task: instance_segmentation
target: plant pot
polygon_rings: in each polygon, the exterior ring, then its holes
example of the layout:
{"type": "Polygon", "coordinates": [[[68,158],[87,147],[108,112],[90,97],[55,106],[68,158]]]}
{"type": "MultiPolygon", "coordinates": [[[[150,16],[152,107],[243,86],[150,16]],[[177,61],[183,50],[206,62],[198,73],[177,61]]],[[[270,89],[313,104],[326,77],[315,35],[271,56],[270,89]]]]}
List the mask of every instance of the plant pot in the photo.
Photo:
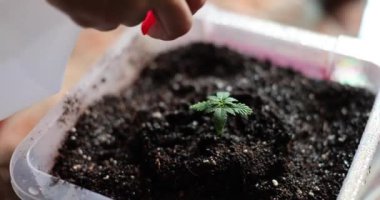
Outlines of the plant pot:
{"type": "MultiPolygon", "coordinates": [[[[261,59],[268,59],[273,63],[282,66],[291,66],[296,70],[310,77],[320,79],[328,79],[363,86],[373,91],[378,91],[379,85],[374,77],[380,75],[380,71],[375,64],[371,63],[366,54],[359,54],[346,50],[358,49],[366,47],[354,39],[345,37],[335,38],[307,32],[292,28],[233,14],[218,10],[210,6],[206,6],[203,11],[197,16],[193,28],[190,33],[178,40],[171,42],[156,41],[139,35],[138,30],[127,31],[120,41],[91,72],[81,82],[66,98],[47,115],[18,147],[13,155],[10,167],[13,187],[18,195],[23,199],[62,199],[66,198],[77,199],[109,199],[92,191],[80,188],[70,183],[53,177],[50,173],[59,149],[67,134],[87,107],[107,94],[115,94],[123,88],[130,86],[138,77],[139,72],[143,66],[159,53],[197,41],[206,42],[227,46],[244,54],[261,59]],[[356,76],[348,78],[346,72],[356,70],[356,76]]],[[[380,125],[380,119],[376,117],[380,115],[380,101],[376,100],[371,114],[352,163],[339,194],[338,199],[355,199],[360,197],[360,192],[363,188],[378,141],[380,125]]]]}

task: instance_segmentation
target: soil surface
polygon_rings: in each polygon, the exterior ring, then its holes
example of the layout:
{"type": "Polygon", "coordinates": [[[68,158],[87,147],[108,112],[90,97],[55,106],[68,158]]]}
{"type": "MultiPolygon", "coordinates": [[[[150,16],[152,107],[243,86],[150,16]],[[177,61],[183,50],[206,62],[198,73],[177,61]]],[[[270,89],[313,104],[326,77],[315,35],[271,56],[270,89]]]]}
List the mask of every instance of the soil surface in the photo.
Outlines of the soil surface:
{"type": "Polygon", "coordinates": [[[205,44],[194,44],[159,56],[145,68],[140,78],[131,89],[123,91],[120,96],[107,96],[86,110],[68,136],[61,149],[52,173],[65,180],[115,199],[324,199],[336,199],[359,142],[374,101],[374,95],[368,91],[325,81],[309,79],[291,70],[272,66],[271,62],[262,62],[239,54],[226,48],[205,44]],[[246,104],[255,111],[248,119],[230,117],[224,134],[220,137],[216,135],[209,115],[188,110],[190,105],[216,93],[218,91],[230,91],[233,97],[246,104]]]}

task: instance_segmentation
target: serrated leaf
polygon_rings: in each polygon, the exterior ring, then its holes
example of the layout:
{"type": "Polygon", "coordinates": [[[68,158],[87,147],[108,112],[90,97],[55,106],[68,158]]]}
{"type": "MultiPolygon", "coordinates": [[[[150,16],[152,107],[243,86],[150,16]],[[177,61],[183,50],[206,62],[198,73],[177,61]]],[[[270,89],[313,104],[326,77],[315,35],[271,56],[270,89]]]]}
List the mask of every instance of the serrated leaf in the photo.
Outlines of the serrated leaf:
{"type": "Polygon", "coordinates": [[[207,113],[211,113],[215,112],[216,107],[212,106],[210,106],[204,111],[207,113]]]}
{"type": "Polygon", "coordinates": [[[202,101],[204,102],[200,102],[195,104],[190,107],[192,110],[201,111],[206,111],[209,107],[209,103],[206,101],[202,101]]]}
{"type": "Polygon", "coordinates": [[[227,113],[232,115],[235,116],[236,114],[236,113],[233,108],[228,107],[224,108],[224,109],[227,113]]]}
{"type": "Polygon", "coordinates": [[[216,102],[219,102],[221,100],[216,96],[210,96],[206,98],[210,101],[216,102]]]}
{"type": "Polygon", "coordinates": [[[217,95],[216,96],[221,99],[225,99],[229,97],[230,95],[230,93],[228,92],[217,92],[217,95]]]}
{"type": "Polygon", "coordinates": [[[237,104],[235,104],[232,109],[234,110],[234,112],[238,114],[244,116],[242,117],[247,117],[249,115],[253,113],[252,109],[245,105],[246,104],[239,103],[237,104]]]}
{"type": "Polygon", "coordinates": [[[233,103],[238,101],[238,100],[232,97],[229,97],[225,99],[225,102],[228,103],[233,103]]]}

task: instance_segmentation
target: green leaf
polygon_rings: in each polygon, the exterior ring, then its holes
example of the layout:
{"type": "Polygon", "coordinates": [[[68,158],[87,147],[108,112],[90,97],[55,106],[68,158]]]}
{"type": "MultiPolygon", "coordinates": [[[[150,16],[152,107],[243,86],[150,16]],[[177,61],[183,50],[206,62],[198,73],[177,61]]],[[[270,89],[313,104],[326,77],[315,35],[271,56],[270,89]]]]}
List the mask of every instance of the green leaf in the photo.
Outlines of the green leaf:
{"type": "Polygon", "coordinates": [[[233,103],[238,101],[238,100],[232,97],[229,97],[225,99],[225,102],[228,103],[233,103]]]}
{"type": "Polygon", "coordinates": [[[217,95],[216,96],[221,99],[225,99],[229,97],[230,95],[230,93],[228,92],[217,92],[217,95]]]}
{"type": "Polygon", "coordinates": [[[254,111],[246,105],[242,103],[239,103],[237,99],[230,97],[230,92],[219,92],[214,96],[209,96],[206,101],[200,102],[193,105],[190,108],[197,111],[209,113],[213,113],[213,120],[215,128],[217,134],[221,135],[226,124],[227,123],[228,115],[237,116],[241,116],[247,118],[254,111]]]}
{"type": "Polygon", "coordinates": [[[210,104],[208,105],[210,105],[204,112],[208,113],[212,113],[215,112],[215,109],[218,108],[210,104]]]}
{"type": "Polygon", "coordinates": [[[244,116],[242,117],[247,117],[247,116],[252,114],[253,113],[252,109],[245,105],[246,104],[239,103],[237,104],[235,104],[232,108],[236,114],[237,113],[239,115],[244,116]]]}
{"type": "Polygon", "coordinates": [[[227,112],[227,113],[232,115],[235,116],[236,114],[234,109],[229,107],[227,107],[223,109],[227,112]]]}
{"type": "Polygon", "coordinates": [[[209,103],[206,101],[202,101],[204,102],[200,102],[195,104],[190,107],[192,110],[199,111],[206,111],[209,107],[209,103]]]}
{"type": "Polygon", "coordinates": [[[208,100],[214,102],[219,102],[220,100],[218,97],[214,96],[211,96],[207,97],[208,100]]]}

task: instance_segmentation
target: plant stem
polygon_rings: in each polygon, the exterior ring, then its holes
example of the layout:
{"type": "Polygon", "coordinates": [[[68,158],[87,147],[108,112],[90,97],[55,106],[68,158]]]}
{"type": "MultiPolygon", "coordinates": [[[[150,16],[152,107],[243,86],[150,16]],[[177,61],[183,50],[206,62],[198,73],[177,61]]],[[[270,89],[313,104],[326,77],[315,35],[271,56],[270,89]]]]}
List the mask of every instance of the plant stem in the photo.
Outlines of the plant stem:
{"type": "Polygon", "coordinates": [[[214,117],[214,125],[217,135],[221,136],[223,134],[225,125],[226,125],[227,118],[220,118],[214,117]]]}

